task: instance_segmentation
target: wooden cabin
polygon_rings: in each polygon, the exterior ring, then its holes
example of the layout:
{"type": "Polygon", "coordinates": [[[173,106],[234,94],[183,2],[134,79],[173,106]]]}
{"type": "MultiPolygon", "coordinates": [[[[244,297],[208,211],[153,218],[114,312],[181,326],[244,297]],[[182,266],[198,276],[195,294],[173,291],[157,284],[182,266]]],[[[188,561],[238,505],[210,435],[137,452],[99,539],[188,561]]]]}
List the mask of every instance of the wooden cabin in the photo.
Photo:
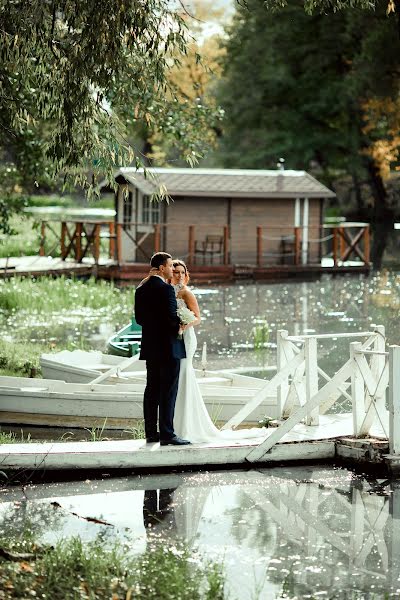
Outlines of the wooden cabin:
{"type": "Polygon", "coordinates": [[[154,250],[164,250],[182,258],[191,264],[259,265],[307,264],[320,261],[323,214],[324,199],[335,197],[334,193],[305,171],[183,168],[155,168],[148,174],[134,168],[121,168],[116,177],[118,188],[116,196],[116,221],[121,230],[119,258],[122,263],[147,263],[154,250]],[[155,202],[153,196],[160,187],[165,188],[170,198],[169,202],[155,202]]]}

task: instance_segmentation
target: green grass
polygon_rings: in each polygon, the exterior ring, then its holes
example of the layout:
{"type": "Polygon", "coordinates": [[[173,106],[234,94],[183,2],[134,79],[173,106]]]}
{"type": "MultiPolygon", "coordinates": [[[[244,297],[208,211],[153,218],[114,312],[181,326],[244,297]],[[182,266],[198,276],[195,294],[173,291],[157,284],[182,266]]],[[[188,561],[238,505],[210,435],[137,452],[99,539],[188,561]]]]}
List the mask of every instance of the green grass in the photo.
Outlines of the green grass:
{"type": "Polygon", "coordinates": [[[0,444],[7,444],[30,443],[33,441],[29,432],[25,437],[24,431],[21,428],[20,438],[13,432],[9,432],[7,433],[0,431],[0,444]]]}
{"type": "Polygon", "coordinates": [[[99,309],[119,305],[126,298],[127,316],[132,312],[133,294],[131,290],[122,291],[112,284],[105,281],[97,281],[93,278],[86,281],[69,279],[62,277],[55,279],[45,277],[35,280],[24,278],[15,277],[9,280],[0,280],[0,310],[10,311],[30,310],[36,312],[48,312],[82,308],[99,309]]]}
{"type": "MultiPolygon", "coordinates": [[[[40,233],[39,228],[32,217],[21,215],[16,215],[10,218],[10,224],[17,233],[16,235],[4,236],[0,236],[0,258],[27,256],[38,255],[40,246],[40,233]]],[[[55,245],[55,235],[49,234],[48,246],[55,245]]]]}
{"type": "Polygon", "coordinates": [[[77,537],[59,541],[55,546],[39,547],[29,532],[18,539],[0,538],[0,546],[10,556],[9,560],[0,559],[0,589],[5,591],[4,598],[26,598],[29,589],[29,597],[46,598],[57,600],[99,599],[127,600],[139,597],[148,600],[222,600],[226,598],[222,565],[203,560],[192,551],[179,544],[164,543],[157,545],[155,540],[148,543],[146,551],[138,557],[131,556],[129,546],[116,542],[107,546],[98,539],[87,544],[77,537]]]}
{"type": "Polygon", "coordinates": [[[50,348],[49,345],[24,342],[11,342],[0,339],[0,375],[5,376],[36,377],[41,374],[40,363],[40,355],[45,352],[49,352],[50,348]]]}

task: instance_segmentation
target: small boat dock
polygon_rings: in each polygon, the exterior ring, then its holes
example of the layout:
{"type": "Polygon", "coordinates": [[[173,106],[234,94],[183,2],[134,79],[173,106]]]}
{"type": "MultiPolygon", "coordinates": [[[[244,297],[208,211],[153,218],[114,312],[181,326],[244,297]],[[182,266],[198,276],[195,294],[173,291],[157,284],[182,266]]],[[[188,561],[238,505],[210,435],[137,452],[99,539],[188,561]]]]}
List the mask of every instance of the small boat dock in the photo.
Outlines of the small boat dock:
{"type": "Polygon", "coordinates": [[[265,400],[273,395],[278,416],[266,429],[260,431],[260,437],[244,440],[216,439],[214,443],[196,444],[185,447],[161,446],[157,443],[147,445],[144,440],[99,441],[89,442],[55,442],[0,445],[0,471],[17,470],[40,471],[46,470],[117,469],[142,470],[162,469],[168,471],[178,468],[203,468],[239,465],[246,467],[252,464],[267,464],[298,461],[346,461],[352,464],[372,465],[396,474],[400,464],[400,346],[386,347],[385,332],[383,326],[375,326],[372,330],[350,333],[289,335],[284,329],[277,332],[277,372],[245,400],[223,426],[223,430],[238,429],[251,420],[251,416],[265,400]],[[338,336],[349,340],[349,356],[335,374],[329,375],[319,366],[318,355],[320,346],[338,336]],[[385,406],[388,391],[389,407],[385,406]]]}

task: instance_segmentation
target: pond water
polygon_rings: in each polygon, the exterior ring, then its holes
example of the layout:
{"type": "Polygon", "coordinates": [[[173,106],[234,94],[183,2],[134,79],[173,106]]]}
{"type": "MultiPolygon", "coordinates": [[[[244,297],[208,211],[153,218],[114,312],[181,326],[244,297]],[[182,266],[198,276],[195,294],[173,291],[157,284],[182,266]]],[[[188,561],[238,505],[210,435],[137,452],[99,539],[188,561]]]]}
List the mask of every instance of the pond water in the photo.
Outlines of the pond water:
{"type": "MultiPolygon", "coordinates": [[[[198,348],[197,360],[199,365],[203,343],[207,343],[208,368],[241,368],[252,369],[262,376],[266,376],[265,367],[276,365],[276,332],[280,329],[287,329],[292,336],[302,333],[336,333],[369,330],[373,324],[383,324],[386,328],[388,343],[400,343],[400,276],[392,272],[383,272],[372,277],[342,276],[335,278],[324,276],[318,281],[279,283],[248,283],[195,288],[203,319],[197,330],[198,348]]],[[[128,322],[134,295],[129,289],[121,291],[121,304],[99,309],[80,308],[51,313],[21,311],[17,313],[0,313],[0,335],[8,340],[38,342],[53,341],[60,347],[82,347],[86,349],[106,350],[106,342],[113,332],[128,322]]],[[[334,339],[320,344],[321,366],[331,375],[349,354],[349,340],[334,339]]]]}
{"type": "Polygon", "coordinates": [[[400,483],[358,475],[346,469],[320,466],[280,467],[242,472],[211,472],[144,476],[73,483],[43,484],[0,490],[0,528],[4,535],[12,536],[30,528],[40,542],[54,543],[58,538],[78,535],[84,540],[95,540],[107,544],[117,538],[128,543],[133,553],[142,553],[150,543],[162,544],[166,541],[183,540],[206,557],[223,561],[229,599],[246,600],[285,598],[323,598],[374,599],[400,596],[400,483]]]}

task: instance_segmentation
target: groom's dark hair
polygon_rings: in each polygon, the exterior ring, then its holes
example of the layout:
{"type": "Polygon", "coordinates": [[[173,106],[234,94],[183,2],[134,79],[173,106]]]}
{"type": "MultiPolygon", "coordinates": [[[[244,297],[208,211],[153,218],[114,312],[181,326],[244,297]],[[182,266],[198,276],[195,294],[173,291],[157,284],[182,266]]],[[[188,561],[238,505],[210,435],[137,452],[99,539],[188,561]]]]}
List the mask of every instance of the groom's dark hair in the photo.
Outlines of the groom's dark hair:
{"type": "Polygon", "coordinates": [[[157,252],[151,257],[150,264],[152,268],[154,268],[159,269],[160,265],[165,265],[168,259],[172,259],[171,255],[165,252],[157,252]]]}

